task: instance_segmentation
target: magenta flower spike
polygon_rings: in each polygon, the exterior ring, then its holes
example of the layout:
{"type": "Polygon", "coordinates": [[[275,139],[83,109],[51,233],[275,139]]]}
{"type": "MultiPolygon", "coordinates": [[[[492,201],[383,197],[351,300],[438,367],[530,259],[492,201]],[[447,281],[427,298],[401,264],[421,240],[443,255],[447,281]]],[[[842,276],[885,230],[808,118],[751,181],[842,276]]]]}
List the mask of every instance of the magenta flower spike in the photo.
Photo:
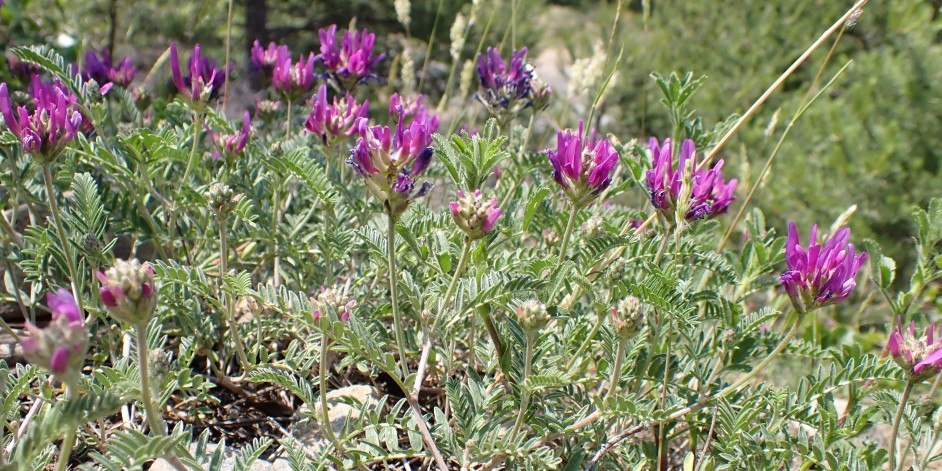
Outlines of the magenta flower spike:
{"type": "Polygon", "coordinates": [[[97,276],[101,284],[99,292],[102,302],[113,317],[118,320],[137,326],[146,324],[157,307],[157,291],[154,282],[154,276],[153,267],[147,263],[142,264],[135,259],[130,261],[116,260],[113,266],[106,271],[98,271],[97,276]]]}
{"type": "Polygon", "coordinates": [[[389,106],[390,112],[393,116],[402,116],[411,120],[410,122],[418,120],[426,123],[431,133],[437,132],[439,125],[439,117],[429,111],[423,102],[425,97],[420,94],[410,99],[401,97],[398,93],[394,93],[390,98],[390,102],[389,106]]]}
{"type": "Polygon", "coordinates": [[[610,142],[606,139],[595,141],[593,133],[588,139],[584,139],[583,123],[581,121],[577,133],[572,130],[558,130],[556,149],[546,151],[553,168],[553,178],[558,183],[574,205],[578,207],[583,207],[588,204],[610,185],[613,173],[618,162],[619,155],[610,142]]]}
{"type": "Polygon", "coordinates": [[[428,116],[414,118],[406,125],[404,113],[398,113],[398,121],[394,132],[387,126],[378,125],[370,126],[366,118],[357,119],[354,126],[356,132],[359,136],[347,162],[365,179],[367,187],[373,195],[383,202],[384,209],[395,218],[399,217],[413,200],[425,195],[435,185],[425,181],[414,194],[414,179],[421,175],[429,165],[435,150],[431,147],[432,133],[428,116]]]}
{"type": "Polygon", "coordinates": [[[284,57],[290,57],[290,51],[287,46],[279,45],[271,41],[266,49],[262,49],[260,42],[255,39],[251,52],[251,62],[252,70],[261,76],[264,80],[268,81],[272,80],[274,71],[277,65],[281,62],[284,57]]]}
{"type": "Polygon", "coordinates": [[[226,70],[217,68],[217,62],[201,56],[199,43],[195,45],[193,52],[188,62],[188,75],[184,76],[180,64],[176,43],[171,43],[170,61],[172,80],[179,92],[188,100],[195,104],[203,104],[217,97],[221,91],[226,79],[226,70]]]}
{"type": "Polygon", "coordinates": [[[80,376],[89,344],[88,338],[89,334],[83,318],[69,290],[61,289],[56,292],[47,294],[47,303],[52,315],[52,320],[46,328],[40,329],[27,321],[26,326],[29,336],[21,341],[24,355],[28,361],[49,370],[62,382],[68,384],[75,384],[80,376]]]}
{"type": "Polygon", "coordinates": [[[456,223],[466,234],[470,240],[480,239],[488,234],[494,227],[501,214],[497,199],[487,200],[483,198],[482,193],[479,189],[471,193],[458,192],[458,200],[450,202],[450,211],[456,223]]]}
{"type": "Polygon", "coordinates": [[[661,146],[655,137],[648,142],[652,157],[652,168],[646,173],[646,184],[652,203],[657,210],[667,217],[668,221],[674,221],[673,214],[679,202],[685,170],[688,165],[692,165],[693,171],[691,178],[692,189],[690,199],[686,203],[685,220],[692,221],[703,218],[711,218],[725,213],[736,198],[734,194],[738,180],[732,179],[726,183],[722,174],[723,159],[719,160],[713,168],[697,170],[697,159],[694,141],[688,139],[683,142],[677,167],[673,167],[671,141],[666,138],[661,146]]]}
{"type": "Polygon", "coordinates": [[[812,227],[807,249],[801,246],[796,224],[790,221],[786,245],[786,260],[789,270],[780,276],[780,281],[791,299],[794,306],[799,313],[809,312],[820,307],[841,302],[851,294],[856,285],[856,275],[867,258],[866,252],[856,253],[854,246],[848,242],[850,231],[847,227],[839,229],[823,246],[817,244],[817,224],[812,227]]]}
{"type": "Polygon", "coordinates": [[[925,328],[924,338],[918,338],[915,329],[915,323],[911,322],[907,330],[903,329],[901,317],[898,317],[897,328],[890,336],[887,343],[887,350],[897,364],[901,366],[912,381],[921,381],[936,375],[942,368],[942,325],[939,325],[938,342],[935,342],[935,322],[925,328]]]}
{"type": "Polygon", "coordinates": [[[328,101],[326,85],[321,85],[312,100],[312,109],[305,122],[305,129],[310,133],[320,136],[325,146],[330,146],[330,140],[342,136],[350,136],[355,132],[354,123],[361,118],[366,118],[369,110],[369,100],[359,104],[348,91],[343,98],[335,96],[332,103],[328,101]]]}
{"type": "Polygon", "coordinates": [[[296,99],[310,90],[313,84],[314,78],[314,55],[310,53],[306,61],[302,55],[296,63],[292,63],[290,56],[284,55],[279,59],[274,69],[272,83],[276,91],[292,99],[296,99]]]}
{"type": "Polygon", "coordinates": [[[223,157],[228,163],[232,163],[242,152],[247,144],[248,138],[251,132],[251,116],[247,110],[244,114],[241,129],[235,133],[225,134],[214,133],[207,125],[205,127],[214,145],[213,157],[216,161],[223,157]]]}
{"type": "Polygon", "coordinates": [[[512,51],[509,64],[505,63],[497,48],[488,48],[486,52],[479,55],[477,71],[480,83],[480,91],[475,94],[475,98],[483,104],[491,114],[500,118],[507,118],[527,108],[534,107],[541,109],[546,106],[551,92],[548,86],[537,78],[533,66],[526,61],[527,48],[512,51]]]}
{"type": "Polygon", "coordinates": [[[90,50],[86,52],[83,66],[82,75],[85,80],[93,79],[103,88],[109,83],[113,83],[122,87],[127,88],[136,76],[137,70],[129,58],[123,58],[116,66],[112,64],[112,59],[106,49],[103,49],[99,52],[90,50]]]}
{"type": "Polygon", "coordinates": [[[47,87],[39,81],[38,76],[34,76],[33,82],[34,108],[31,112],[21,105],[14,114],[6,82],[0,85],[0,112],[8,128],[20,141],[25,151],[43,164],[53,163],[81,129],[83,124],[83,117],[75,106],[77,99],[58,81],[47,87]]]}
{"type": "Polygon", "coordinates": [[[339,46],[336,39],[337,25],[332,25],[325,29],[319,29],[319,35],[321,43],[320,53],[317,57],[326,70],[326,75],[336,86],[345,90],[352,90],[356,85],[372,80],[379,80],[378,76],[373,73],[375,66],[384,58],[386,54],[372,55],[376,36],[365,29],[358,31],[352,31],[348,30],[343,33],[339,46]]]}

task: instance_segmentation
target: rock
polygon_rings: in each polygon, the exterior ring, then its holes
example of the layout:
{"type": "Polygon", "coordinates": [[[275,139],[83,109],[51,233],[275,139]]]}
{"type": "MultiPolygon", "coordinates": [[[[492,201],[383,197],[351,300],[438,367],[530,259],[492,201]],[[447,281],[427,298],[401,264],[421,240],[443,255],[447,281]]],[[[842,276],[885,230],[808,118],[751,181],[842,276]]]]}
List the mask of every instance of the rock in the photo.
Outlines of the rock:
{"type": "MultiPolygon", "coordinates": [[[[359,416],[359,407],[354,407],[346,403],[374,405],[376,403],[374,387],[366,385],[354,385],[327,392],[328,409],[328,419],[335,434],[339,434],[347,420],[356,420],[359,416]]],[[[316,452],[326,445],[326,441],[320,429],[317,418],[320,413],[320,403],[315,405],[313,415],[310,406],[306,404],[295,413],[289,429],[295,437],[305,445],[316,452]]]]}
{"type": "MultiPolygon", "coordinates": [[[[231,448],[227,447],[225,451],[221,467],[221,471],[234,471],[236,462],[236,451],[231,448]]],[[[269,471],[276,468],[273,463],[258,458],[249,469],[249,471],[269,471]]],[[[160,458],[151,465],[150,471],[177,471],[167,460],[160,458]]],[[[216,449],[217,445],[209,443],[206,448],[206,459],[209,460],[216,449]]],[[[280,469],[290,470],[290,467],[280,469]]],[[[194,450],[191,447],[191,452],[194,450]]]]}

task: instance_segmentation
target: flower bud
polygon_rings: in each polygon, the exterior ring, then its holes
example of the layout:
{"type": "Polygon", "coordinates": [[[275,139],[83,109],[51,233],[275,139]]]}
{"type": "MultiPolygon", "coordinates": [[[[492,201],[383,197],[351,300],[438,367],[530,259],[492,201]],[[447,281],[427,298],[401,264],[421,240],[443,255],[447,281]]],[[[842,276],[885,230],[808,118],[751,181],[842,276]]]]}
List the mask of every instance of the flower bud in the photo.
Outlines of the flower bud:
{"type": "Polygon", "coordinates": [[[887,350],[897,364],[901,366],[908,377],[913,381],[922,381],[935,375],[942,370],[942,329],[939,333],[940,337],[939,342],[934,342],[935,328],[934,323],[926,327],[924,339],[916,336],[915,325],[913,321],[905,332],[902,326],[901,318],[898,318],[897,330],[891,334],[887,343],[887,350]]]}
{"type": "Polygon", "coordinates": [[[242,194],[237,194],[227,185],[220,183],[214,183],[203,193],[209,205],[211,210],[216,214],[221,217],[228,215],[237,205],[243,196],[242,194]]]}
{"type": "Polygon", "coordinates": [[[480,190],[476,190],[472,193],[468,194],[458,191],[459,199],[450,203],[450,210],[456,223],[472,240],[481,238],[491,231],[501,214],[501,210],[497,207],[498,203],[496,199],[485,201],[480,190]]]}
{"type": "Polygon", "coordinates": [[[547,311],[546,306],[535,299],[529,299],[517,307],[517,315],[518,321],[522,328],[527,332],[531,332],[539,330],[546,326],[551,319],[551,317],[547,311]]]}
{"type": "Polygon", "coordinates": [[[582,230],[585,237],[590,239],[598,237],[604,234],[605,230],[604,220],[598,215],[592,215],[586,222],[582,224],[582,230]]]}
{"type": "Polygon", "coordinates": [[[63,383],[72,384],[78,381],[89,344],[88,338],[89,334],[79,310],[71,293],[63,288],[54,293],[47,294],[47,303],[52,313],[52,322],[42,330],[27,321],[26,326],[29,336],[21,341],[25,358],[30,362],[49,370],[63,383]]]}
{"type": "Polygon", "coordinates": [[[147,263],[141,264],[138,260],[134,259],[130,261],[116,260],[114,265],[105,272],[99,271],[97,275],[102,286],[99,291],[102,302],[115,319],[137,326],[147,323],[156,309],[157,303],[157,292],[154,282],[152,266],[147,263]]]}
{"type": "Polygon", "coordinates": [[[320,293],[309,298],[315,308],[312,316],[315,322],[319,322],[322,317],[330,312],[335,313],[341,322],[345,323],[349,320],[350,312],[356,305],[356,301],[348,298],[342,291],[335,288],[327,288],[322,286],[320,293]]]}
{"type": "Polygon", "coordinates": [[[647,319],[643,311],[641,302],[636,296],[629,296],[617,304],[617,307],[612,307],[612,323],[617,335],[624,340],[630,339],[646,324],[647,319]]]}

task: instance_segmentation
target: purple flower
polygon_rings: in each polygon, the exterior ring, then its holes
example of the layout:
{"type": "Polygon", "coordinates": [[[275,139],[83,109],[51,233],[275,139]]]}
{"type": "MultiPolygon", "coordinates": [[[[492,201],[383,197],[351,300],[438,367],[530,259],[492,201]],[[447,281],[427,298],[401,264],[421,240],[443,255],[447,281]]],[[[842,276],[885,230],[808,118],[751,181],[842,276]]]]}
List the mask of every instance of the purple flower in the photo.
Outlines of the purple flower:
{"type": "Polygon", "coordinates": [[[851,231],[847,228],[841,228],[822,246],[817,244],[817,224],[812,227],[807,250],[800,245],[798,231],[794,222],[790,222],[786,245],[786,260],[789,270],[780,277],[780,281],[798,312],[808,312],[820,307],[841,302],[849,296],[856,286],[856,276],[860,268],[867,258],[866,252],[856,253],[854,246],[848,242],[851,231]]]}
{"type": "Polygon", "coordinates": [[[115,261],[114,265],[106,271],[98,271],[97,276],[101,284],[99,294],[103,303],[111,315],[118,320],[137,325],[148,322],[157,305],[157,294],[154,283],[154,274],[152,266],[147,263],[141,264],[135,259],[130,261],[120,260],[115,261]]]}
{"type": "Polygon", "coordinates": [[[52,321],[44,329],[40,329],[27,321],[26,326],[29,336],[21,341],[24,355],[28,361],[49,370],[64,383],[73,384],[77,381],[82,369],[88,347],[88,331],[84,324],[82,316],[70,292],[61,288],[55,293],[47,294],[47,303],[52,313],[52,321]]]}
{"type": "Polygon", "coordinates": [[[423,173],[428,166],[435,151],[430,145],[432,140],[429,120],[428,116],[414,117],[410,123],[405,124],[405,113],[398,113],[398,122],[394,132],[387,126],[378,125],[370,126],[367,118],[357,118],[354,127],[355,131],[359,136],[347,162],[364,178],[370,192],[384,203],[384,208],[395,217],[401,215],[411,201],[426,194],[434,186],[428,182],[423,183],[417,192],[413,194],[414,179],[423,173]]]}
{"type": "Polygon", "coordinates": [[[276,66],[280,63],[283,57],[290,57],[290,52],[287,46],[282,45],[278,45],[274,42],[270,42],[267,49],[262,49],[260,42],[255,39],[251,52],[251,64],[253,71],[259,74],[266,80],[271,80],[276,66]]]}
{"type": "Polygon", "coordinates": [[[358,31],[345,31],[342,36],[340,45],[338,46],[336,37],[337,25],[332,25],[325,29],[319,29],[319,35],[321,43],[320,53],[317,57],[323,65],[327,71],[327,76],[338,86],[346,90],[351,90],[356,85],[378,77],[373,73],[373,68],[384,58],[386,54],[373,55],[373,49],[376,35],[365,29],[358,31]]]}
{"type": "Polygon", "coordinates": [[[672,149],[670,139],[665,139],[663,145],[659,145],[656,138],[651,138],[648,145],[652,155],[652,167],[646,174],[646,183],[653,206],[663,213],[669,215],[668,220],[673,221],[673,213],[678,205],[686,167],[690,165],[693,169],[691,179],[692,191],[686,207],[685,217],[687,221],[718,216],[726,212],[735,199],[734,192],[737,185],[736,179],[725,182],[722,173],[723,159],[719,160],[713,168],[697,170],[697,160],[694,142],[688,139],[683,143],[677,168],[672,166],[672,149]]]}
{"type": "Polygon", "coordinates": [[[204,103],[217,97],[221,91],[226,79],[226,70],[217,68],[217,62],[201,56],[200,51],[200,45],[196,44],[188,63],[188,75],[184,76],[181,70],[176,43],[172,43],[170,61],[172,80],[179,92],[188,100],[194,103],[204,103]]]}
{"type": "Polygon", "coordinates": [[[458,192],[458,200],[450,202],[450,211],[456,223],[467,235],[472,240],[482,238],[492,230],[501,214],[496,198],[489,201],[484,199],[479,189],[471,193],[458,192]]]}
{"type": "Polygon", "coordinates": [[[102,87],[109,83],[113,83],[126,88],[133,80],[137,71],[133,64],[129,58],[124,58],[119,62],[117,66],[113,65],[110,55],[107,49],[103,49],[98,53],[92,49],[86,52],[82,73],[82,77],[87,80],[92,79],[96,81],[102,87]]]}
{"type": "Polygon", "coordinates": [[[18,107],[14,116],[6,82],[0,85],[0,112],[8,128],[20,141],[25,151],[45,164],[53,163],[81,129],[83,118],[80,112],[75,109],[76,98],[58,81],[48,87],[43,86],[36,75],[33,84],[34,98],[34,108],[32,113],[22,106],[18,107]]]}
{"type": "Polygon", "coordinates": [[[477,70],[480,82],[480,91],[474,95],[488,110],[492,114],[498,116],[504,116],[508,113],[512,114],[535,105],[536,101],[540,101],[538,108],[544,108],[551,90],[543,82],[536,78],[533,66],[526,62],[527,49],[514,50],[511,54],[510,64],[505,63],[497,48],[488,48],[486,52],[479,55],[477,70]]]}
{"type": "Polygon", "coordinates": [[[411,118],[412,121],[421,121],[426,123],[431,133],[437,132],[439,125],[439,117],[433,113],[429,112],[423,102],[425,97],[420,94],[410,99],[401,97],[398,93],[394,93],[390,98],[389,108],[390,112],[393,116],[401,116],[405,118],[411,118]]]}
{"type": "Polygon", "coordinates": [[[887,344],[887,350],[897,364],[901,366],[912,381],[920,381],[933,376],[942,369],[942,325],[940,325],[939,342],[934,341],[935,323],[931,324],[925,328],[925,339],[917,338],[915,330],[915,322],[910,323],[907,336],[903,328],[901,317],[898,317],[897,330],[890,335],[887,344]]]}
{"type": "Polygon", "coordinates": [[[560,130],[557,134],[557,150],[547,150],[548,157],[553,167],[553,178],[563,189],[574,205],[581,207],[589,203],[611,184],[613,173],[619,158],[618,153],[607,139],[595,141],[593,132],[588,139],[584,139],[583,123],[581,121],[577,133],[572,130],[560,130]]]}
{"type": "Polygon", "coordinates": [[[291,57],[287,55],[280,57],[273,71],[273,85],[275,90],[293,99],[297,98],[310,90],[313,84],[314,78],[314,55],[310,53],[306,61],[301,55],[297,63],[292,63],[291,57]]]}
{"type": "Polygon", "coordinates": [[[16,55],[11,55],[7,57],[8,65],[12,73],[19,78],[23,80],[29,79],[33,76],[42,73],[42,69],[36,65],[20,60],[16,55]]]}
{"type": "Polygon", "coordinates": [[[336,314],[338,319],[343,323],[348,322],[352,310],[357,304],[356,300],[350,299],[343,290],[321,286],[320,293],[309,298],[315,309],[312,314],[312,319],[318,323],[323,319],[328,320],[331,318],[324,315],[330,313],[336,314]]]}
{"type": "Polygon", "coordinates": [[[231,163],[245,148],[251,129],[251,116],[247,110],[244,114],[242,126],[240,130],[234,133],[226,134],[215,133],[206,125],[206,129],[214,145],[213,157],[216,161],[223,157],[226,161],[231,163]]]}
{"type": "Polygon", "coordinates": [[[312,110],[305,122],[305,129],[309,132],[320,136],[325,146],[329,145],[329,138],[352,135],[354,131],[354,124],[358,118],[366,118],[369,110],[369,101],[365,100],[362,104],[358,104],[348,91],[343,99],[335,95],[332,104],[328,102],[326,85],[321,85],[312,100],[312,110]]]}

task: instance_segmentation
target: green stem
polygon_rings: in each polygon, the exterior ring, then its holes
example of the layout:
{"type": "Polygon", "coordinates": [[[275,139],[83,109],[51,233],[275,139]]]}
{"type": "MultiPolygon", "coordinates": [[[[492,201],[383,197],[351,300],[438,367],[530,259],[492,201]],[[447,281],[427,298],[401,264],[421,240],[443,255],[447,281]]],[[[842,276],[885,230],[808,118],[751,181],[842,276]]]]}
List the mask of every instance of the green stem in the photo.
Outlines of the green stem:
{"type": "MultiPolygon", "coordinates": [[[[224,282],[225,276],[228,270],[228,252],[227,221],[224,216],[219,216],[217,220],[219,230],[220,246],[220,263],[219,286],[219,294],[225,306],[226,312],[226,318],[229,325],[229,329],[232,334],[238,359],[245,373],[251,370],[251,364],[246,355],[240,332],[234,314],[234,305],[232,297],[227,294],[224,289],[224,282]]],[[[222,351],[220,353],[221,358],[226,358],[222,351]]],[[[224,342],[220,342],[220,348],[223,348],[224,342]]]]}
{"type": "Polygon", "coordinates": [[[194,129],[191,150],[183,176],[179,183],[179,186],[185,184],[189,175],[191,172],[196,160],[197,151],[199,146],[200,134],[203,121],[203,113],[196,112],[194,119],[194,129]]]}
{"type": "MultiPolygon", "coordinates": [[[[505,354],[505,349],[501,340],[499,333],[490,316],[488,313],[482,311],[480,313],[492,341],[495,345],[495,351],[498,357],[498,365],[501,365],[501,369],[503,370],[503,365],[502,360],[505,354]]],[[[474,349],[474,345],[472,341],[471,349],[472,353],[474,349]]],[[[503,371],[505,375],[509,376],[507,371],[503,371]]]]}
{"type": "Polygon", "coordinates": [[[739,379],[737,382],[725,388],[715,395],[701,400],[693,405],[680,410],[670,415],[667,420],[677,419],[682,416],[698,410],[707,405],[714,400],[718,400],[736,391],[754,377],[778,355],[783,351],[791,340],[797,333],[800,322],[800,316],[796,315],[794,320],[790,329],[777,347],[772,352],[747,374],[739,379]]]}
{"type": "MultiPolygon", "coordinates": [[[[232,26],[233,22],[233,0],[228,0],[227,30],[226,37],[226,42],[225,63],[224,67],[228,68],[230,63],[231,51],[232,26]]],[[[224,81],[223,102],[223,106],[222,108],[224,114],[227,107],[229,95],[228,93],[229,85],[229,80],[224,81]]]]}
{"type": "Polygon", "coordinates": [[[889,440],[889,451],[888,462],[890,470],[901,469],[902,465],[902,461],[900,464],[900,468],[897,468],[896,458],[898,433],[902,417],[911,392],[914,386],[914,381],[908,381],[903,391],[900,399],[900,403],[895,414],[889,440]]]}
{"type": "MultiPolygon", "coordinates": [[[[76,433],[76,429],[74,427],[70,427],[63,438],[62,446],[55,469],[57,471],[66,471],[74,445],[76,433]]],[[[73,386],[69,384],[66,384],[66,400],[72,400],[75,396],[75,392],[73,386]]]]}
{"type": "MultiPolygon", "coordinates": [[[[329,341],[326,335],[322,332],[319,365],[319,392],[321,407],[321,411],[320,418],[322,422],[321,427],[324,431],[324,434],[329,440],[340,454],[344,454],[344,450],[341,444],[337,438],[332,428],[329,417],[329,410],[327,398],[327,385],[326,381],[327,357],[329,350],[329,341]]],[[[322,318],[321,323],[330,323],[326,318],[322,318]]]]}
{"type": "Polygon", "coordinates": [[[603,322],[601,316],[600,317],[580,347],[566,365],[566,372],[572,369],[576,362],[586,350],[594,339],[597,334],[598,333],[603,322]]]}
{"type": "Polygon", "coordinates": [[[145,322],[136,327],[137,348],[141,383],[141,397],[148,423],[151,429],[156,435],[163,436],[167,436],[167,427],[154,402],[150,382],[149,361],[149,350],[147,344],[147,323],[145,322]]]}
{"type": "Polygon", "coordinates": [[[559,260],[558,265],[561,265],[566,255],[569,240],[574,227],[579,207],[573,204],[570,213],[566,228],[562,240],[559,255],[559,260]]]}
{"type": "Polygon", "coordinates": [[[442,306],[440,311],[433,322],[431,327],[425,334],[425,339],[413,387],[413,393],[417,398],[420,393],[425,370],[432,345],[434,341],[434,335],[440,323],[448,310],[451,300],[454,295],[459,280],[467,262],[472,244],[470,238],[465,237],[465,243],[456,269],[442,301],[442,306]]]}
{"type": "Polygon", "coordinates": [[[619,339],[616,351],[609,388],[605,397],[602,403],[607,403],[617,390],[620,382],[621,372],[626,340],[619,339]]]}
{"type": "Polygon", "coordinates": [[[524,363],[524,373],[520,385],[522,393],[521,403],[515,423],[508,442],[513,442],[514,438],[518,435],[524,421],[525,415],[529,405],[530,395],[527,389],[526,382],[532,371],[532,366],[533,348],[535,332],[527,332],[527,342],[524,363]]]}
{"type": "Polygon", "coordinates": [[[71,292],[77,304],[79,312],[84,314],[83,299],[77,285],[77,273],[70,240],[68,239],[62,223],[56,199],[51,171],[50,164],[43,164],[43,174],[46,192],[49,203],[49,209],[52,214],[55,227],[57,234],[62,246],[67,269],[69,272],[71,292]]]}
{"type": "Polygon", "coordinates": [[[396,219],[392,213],[388,213],[387,259],[390,282],[390,288],[391,304],[394,321],[394,328],[397,345],[399,352],[402,377],[404,378],[408,376],[408,367],[406,359],[406,350],[403,332],[401,316],[399,308],[398,291],[398,275],[396,263],[396,248],[395,239],[396,233],[395,229],[396,223],[396,219]]]}

